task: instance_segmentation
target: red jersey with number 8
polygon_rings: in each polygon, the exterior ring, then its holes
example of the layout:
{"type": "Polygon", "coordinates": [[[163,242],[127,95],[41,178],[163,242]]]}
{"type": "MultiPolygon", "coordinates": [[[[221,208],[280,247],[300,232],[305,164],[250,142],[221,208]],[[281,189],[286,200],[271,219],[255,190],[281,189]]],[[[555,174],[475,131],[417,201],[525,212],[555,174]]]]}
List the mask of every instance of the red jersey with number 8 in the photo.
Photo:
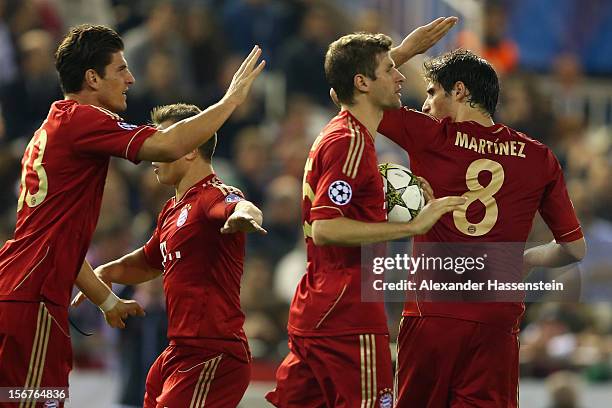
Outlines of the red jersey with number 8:
{"type": "Polygon", "coordinates": [[[17,219],[14,237],[0,249],[0,301],[48,301],[61,306],[68,306],[73,285],[86,254],[98,219],[110,156],[122,157],[137,163],[136,156],[144,140],[157,131],[150,126],[137,126],[126,123],[117,115],[105,109],[89,105],[82,105],[72,100],[54,102],[46,119],[28,144],[23,157],[17,211],[17,219]]]}
{"type": "MultiPolygon", "coordinates": [[[[527,240],[535,214],[539,212],[558,242],[569,242],[582,238],[582,232],[564,183],[563,172],[557,159],[547,146],[502,124],[486,127],[473,121],[453,122],[448,118],[441,120],[414,110],[404,108],[385,112],[378,131],[408,151],[412,171],[429,181],[437,197],[450,196],[467,196],[467,210],[444,215],[427,234],[415,238],[416,245],[426,242],[481,243],[523,243],[527,240]]],[[[523,305],[518,302],[507,304],[499,303],[486,308],[481,304],[446,305],[442,303],[424,303],[408,301],[403,315],[439,315],[504,325],[515,325],[523,310],[523,305]]]]}

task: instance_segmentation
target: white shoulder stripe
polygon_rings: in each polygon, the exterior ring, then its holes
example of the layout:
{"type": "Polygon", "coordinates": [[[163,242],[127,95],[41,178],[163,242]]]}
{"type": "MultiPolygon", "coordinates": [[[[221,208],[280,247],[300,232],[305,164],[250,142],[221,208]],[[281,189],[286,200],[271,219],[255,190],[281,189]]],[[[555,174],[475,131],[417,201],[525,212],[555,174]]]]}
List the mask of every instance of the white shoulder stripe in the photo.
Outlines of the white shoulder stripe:
{"type": "Polygon", "coordinates": [[[358,170],[362,156],[365,146],[365,137],[364,135],[360,133],[361,141],[360,149],[355,162],[352,173],[350,177],[354,179],[357,175],[358,170]]]}
{"type": "Polygon", "coordinates": [[[130,146],[133,141],[139,133],[145,129],[144,127],[143,127],[134,134],[130,140],[126,147],[125,153],[124,155],[126,159],[128,158],[128,154],[130,146]]]}
{"type": "Polygon", "coordinates": [[[349,128],[351,129],[351,133],[356,136],[355,137],[356,142],[354,147],[347,158],[348,162],[348,166],[346,168],[345,172],[343,168],[343,173],[352,178],[355,178],[357,174],[357,170],[365,144],[364,136],[357,125],[356,127],[349,119],[349,128]]]}
{"type": "Polygon", "coordinates": [[[351,140],[350,143],[349,148],[347,152],[347,156],[344,163],[342,170],[343,173],[346,174],[348,173],[348,164],[350,160],[351,155],[354,148],[355,142],[355,132],[351,124],[351,123],[350,119],[347,120],[350,133],[351,140]]]}
{"type": "Polygon", "coordinates": [[[118,115],[104,108],[98,106],[92,105],[88,105],[94,108],[107,115],[116,120],[122,120],[122,118],[118,115]]]}

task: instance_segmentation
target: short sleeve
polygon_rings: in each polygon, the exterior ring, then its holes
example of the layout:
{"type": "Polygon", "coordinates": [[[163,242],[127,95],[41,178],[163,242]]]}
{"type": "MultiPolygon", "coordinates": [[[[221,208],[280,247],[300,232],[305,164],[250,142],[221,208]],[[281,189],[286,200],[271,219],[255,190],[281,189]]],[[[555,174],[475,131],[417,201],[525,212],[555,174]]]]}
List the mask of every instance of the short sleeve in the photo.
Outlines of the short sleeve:
{"type": "Polygon", "coordinates": [[[156,269],[163,270],[163,254],[161,253],[159,235],[157,227],[151,237],[143,247],[144,256],[146,261],[149,266],[156,269]]]}
{"type": "Polygon", "coordinates": [[[219,183],[220,184],[213,184],[214,188],[212,196],[206,195],[211,199],[202,203],[204,212],[207,219],[223,223],[233,212],[238,202],[243,201],[244,197],[243,193],[237,188],[219,183]]]}
{"type": "Polygon", "coordinates": [[[156,132],[156,129],[150,126],[138,126],[124,122],[119,116],[107,110],[89,105],[78,105],[70,121],[70,125],[74,130],[72,134],[72,145],[74,150],[83,153],[105,156],[114,156],[124,158],[138,164],[137,155],[139,150],[146,139],[156,132]]]}
{"type": "Polygon", "coordinates": [[[552,232],[554,237],[557,242],[571,242],[582,238],[583,234],[572,203],[567,192],[562,169],[557,159],[552,152],[548,149],[547,166],[552,177],[545,189],[540,206],[539,211],[545,222],[552,232]]]}
{"type": "Polygon", "coordinates": [[[412,109],[405,108],[384,111],[383,118],[378,128],[378,132],[394,142],[404,149],[411,155],[423,149],[426,145],[431,143],[432,135],[437,135],[441,130],[442,126],[442,122],[430,115],[412,109]]]}
{"type": "Polygon", "coordinates": [[[350,217],[357,211],[355,196],[363,193],[363,189],[367,187],[365,182],[367,178],[363,170],[364,159],[363,150],[367,142],[365,138],[370,136],[356,132],[354,137],[344,137],[329,141],[318,150],[315,160],[316,170],[318,177],[314,191],[314,198],[311,205],[310,214],[311,221],[344,217],[350,217]]]}

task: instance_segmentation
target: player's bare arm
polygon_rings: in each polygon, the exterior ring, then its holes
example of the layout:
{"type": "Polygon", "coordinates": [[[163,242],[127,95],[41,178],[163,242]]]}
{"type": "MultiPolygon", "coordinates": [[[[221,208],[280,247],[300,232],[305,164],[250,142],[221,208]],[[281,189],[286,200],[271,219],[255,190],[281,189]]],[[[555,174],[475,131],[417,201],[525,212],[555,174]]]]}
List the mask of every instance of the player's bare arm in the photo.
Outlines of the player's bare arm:
{"type": "Polygon", "coordinates": [[[257,64],[262,52],[259,47],[255,46],[236,72],[226,93],[220,101],[193,117],[180,121],[175,124],[155,133],[144,142],[137,155],[138,160],[159,161],[173,161],[182,157],[210,139],[229,117],[238,105],[243,103],[248,95],[254,81],[266,65],[264,60],[257,64]]]}
{"type": "MultiPolygon", "coordinates": [[[[86,296],[101,309],[104,314],[106,322],[113,328],[125,328],[125,324],[124,320],[129,316],[144,316],[145,313],[141,306],[134,300],[126,300],[118,298],[112,291],[109,285],[96,275],[87,261],[84,261],[76,280],[75,283],[81,291],[82,297],[86,296]]],[[[74,305],[81,302],[76,303],[76,297],[74,305]]]]}
{"type": "Polygon", "coordinates": [[[438,199],[434,199],[428,202],[416,218],[406,223],[383,222],[371,223],[359,221],[344,217],[339,217],[332,219],[314,221],[312,228],[313,242],[317,245],[356,246],[398,239],[426,233],[444,214],[461,209],[467,200],[463,197],[446,197],[438,199]]]}
{"type": "MultiPolygon", "coordinates": [[[[100,280],[110,287],[112,283],[118,283],[128,285],[133,285],[152,280],[161,275],[162,271],[149,266],[145,259],[143,249],[139,248],[131,253],[126,255],[121,258],[98,267],[94,272],[95,278],[100,280]]],[[[73,300],[72,305],[77,306],[84,300],[90,296],[82,290],[73,300]]]]}
{"type": "Polygon", "coordinates": [[[251,233],[252,232],[257,232],[263,235],[267,234],[267,231],[262,227],[263,221],[263,214],[259,208],[249,201],[244,200],[237,203],[234,211],[226,221],[220,232],[224,234],[229,234],[239,232],[251,233]]]}
{"type": "Polygon", "coordinates": [[[584,238],[579,239],[571,242],[567,242],[558,243],[555,241],[528,249],[524,253],[523,259],[524,263],[524,273],[525,277],[533,267],[547,267],[551,268],[560,267],[573,263],[578,262],[583,259],[586,254],[586,242],[584,238]]]}
{"type": "Polygon", "coordinates": [[[143,248],[140,248],[116,260],[100,266],[95,271],[98,276],[103,280],[107,282],[119,283],[126,285],[134,285],[146,282],[154,279],[161,275],[162,271],[158,269],[150,267],[147,262],[145,257],[143,248]]]}
{"type": "Polygon", "coordinates": [[[410,59],[419,54],[422,54],[438,42],[458,21],[458,17],[440,17],[423,26],[419,27],[410,33],[398,46],[391,49],[390,54],[395,63],[398,67],[402,65],[410,59]]]}

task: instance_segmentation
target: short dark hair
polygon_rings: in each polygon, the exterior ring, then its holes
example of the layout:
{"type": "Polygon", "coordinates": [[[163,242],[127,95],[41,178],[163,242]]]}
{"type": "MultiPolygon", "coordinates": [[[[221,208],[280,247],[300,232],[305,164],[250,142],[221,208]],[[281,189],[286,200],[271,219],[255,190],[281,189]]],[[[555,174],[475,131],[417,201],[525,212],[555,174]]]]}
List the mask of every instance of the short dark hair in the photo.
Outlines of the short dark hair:
{"type": "Polygon", "coordinates": [[[462,49],[456,49],[456,50],[443,54],[435,58],[428,60],[424,63],[425,78],[430,81],[439,84],[447,94],[451,92],[456,82],[461,81],[466,86],[470,93],[469,102],[472,107],[478,106],[492,116],[496,109],[499,93],[499,82],[498,77],[494,69],[489,62],[468,50],[462,49]]]}
{"type": "MultiPolygon", "coordinates": [[[[184,119],[195,116],[201,112],[201,109],[195,105],[182,103],[178,103],[174,104],[166,105],[155,107],[151,112],[151,120],[156,126],[166,121],[171,121],[172,123],[176,123],[184,119]]],[[[217,134],[215,133],[208,141],[198,147],[199,154],[204,159],[210,163],[215,151],[217,140],[217,134]]]]}
{"type": "Polygon", "coordinates": [[[55,54],[55,60],[56,68],[59,74],[61,87],[65,93],[79,92],[82,88],[85,72],[90,69],[94,69],[100,76],[104,78],[105,68],[111,62],[112,54],[124,50],[124,45],[122,39],[114,30],[105,26],[84,24],[72,28],[62,41],[55,54]]]}
{"type": "Polygon", "coordinates": [[[358,74],[364,75],[376,81],[375,71],[378,65],[378,55],[390,51],[392,41],[387,35],[360,32],[343,36],[329,45],[325,59],[325,72],[328,83],[336,92],[339,101],[346,104],[354,104],[354,76],[358,74]]]}

